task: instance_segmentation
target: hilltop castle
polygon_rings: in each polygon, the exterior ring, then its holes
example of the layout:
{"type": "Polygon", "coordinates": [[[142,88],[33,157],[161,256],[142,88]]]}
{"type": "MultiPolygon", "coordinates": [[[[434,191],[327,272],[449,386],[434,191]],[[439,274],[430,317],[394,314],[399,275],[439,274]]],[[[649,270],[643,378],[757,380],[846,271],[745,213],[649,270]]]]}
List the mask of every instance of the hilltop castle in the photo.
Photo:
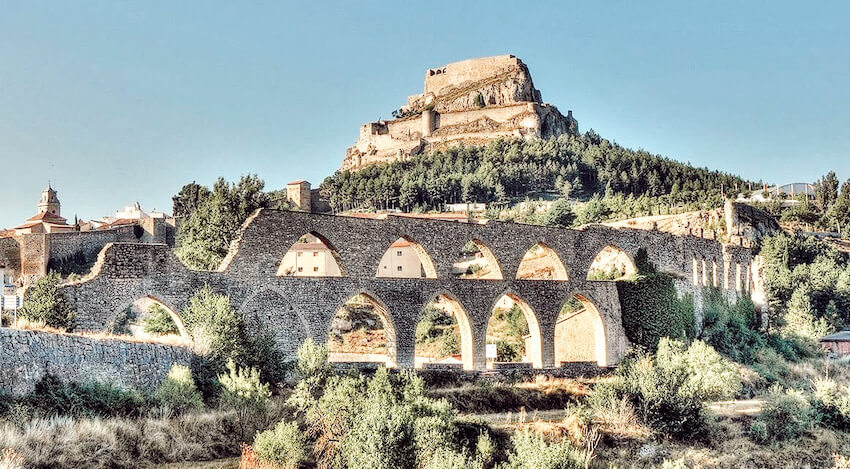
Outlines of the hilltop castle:
{"type": "Polygon", "coordinates": [[[541,93],[534,86],[527,66],[518,58],[511,54],[491,57],[465,60],[426,71],[423,94],[409,96],[406,105],[393,113],[394,119],[371,122],[361,126],[358,142],[347,150],[341,169],[353,171],[372,164],[402,161],[427,150],[444,148],[454,144],[482,144],[499,137],[544,138],[567,133],[578,134],[578,124],[569,110],[566,117],[554,106],[542,102],[541,93]]]}

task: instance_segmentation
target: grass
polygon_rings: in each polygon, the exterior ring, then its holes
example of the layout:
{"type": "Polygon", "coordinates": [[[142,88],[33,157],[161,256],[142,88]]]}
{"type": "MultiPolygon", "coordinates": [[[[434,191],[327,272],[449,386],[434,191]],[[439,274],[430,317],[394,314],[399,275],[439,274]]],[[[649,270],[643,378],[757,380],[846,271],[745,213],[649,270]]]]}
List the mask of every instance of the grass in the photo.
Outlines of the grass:
{"type": "Polygon", "coordinates": [[[63,329],[51,327],[39,322],[32,322],[22,318],[19,318],[13,329],[40,332],[70,336],[82,337],[97,340],[118,340],[128,342],[180,346],[190,346],[192,342],[177,335],[168,335],[159,337],[151,335],[142,336],[122,335],[117,335],[106,332],[90,332],[86,331],[76,332],[69,332],[63,329]]]}

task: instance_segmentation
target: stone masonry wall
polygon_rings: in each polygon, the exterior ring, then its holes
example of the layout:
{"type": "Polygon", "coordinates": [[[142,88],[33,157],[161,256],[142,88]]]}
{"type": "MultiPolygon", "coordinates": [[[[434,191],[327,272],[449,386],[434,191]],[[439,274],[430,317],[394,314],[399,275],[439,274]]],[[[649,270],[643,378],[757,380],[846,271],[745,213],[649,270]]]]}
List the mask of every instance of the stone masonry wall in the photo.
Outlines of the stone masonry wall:
{"type": "Polygon", "coordinates": [[[367,294],[387,312],[386,326],[396,339],[390,357],[398,367],[413,367],[416,327],[428,302],[443,294],[460,303],[462,349],[472,351],[464,360],[467,369],[484,369],[487,323],[496,303],[504,294],[521,301],[541,348],[531,360],[544,368],[555,366],[555,325],[563,303],[578,294],[599,312],[604,353],[597,357],[602,364],[615,365],[630,348],[623,329],[615,282],[586,280],[592,261],[605,246],[615,246],[633,258],[642,247],[659,270],[672,274],[680,291],[697,293],[712,283],[732,297],[747,294],[752,280],[747,273],[753,259],[750,249],[692,236],[677,236],[662,232],[613,228],[595,225],[575,230],[496,222],[480,224],[395,217],[380,220],[261,209],[247,221],[224,264],[215,272],[189,271],[165,245],[109,244],[102,252],[89,277],[62,287],[77,311],[81,329],[103,330],[124,307],[141,297],[152,297],[179,314],[191,295],[205,284],[230,297],[231,303],[253,326],[273,330],[282,353],[291,357],[300,343],[309,336],[320,343],[326,342],[333,316],[346,301],[357,294],[367,294]],[[339,258],[342,277],[277,277],[278,267],[288,249],[306,232],[321,238],[339,258]],[[384,251],[401,236],[417,244],[435,266],[436,278],[377,278],[375,274],[384,251]],[[489,248],[505,278],[494,280],[461,279],[451,275],[452,266],[465,243],[471,239],[489,248]],[[555,252],[570,276],[565,280],[517,280],[520,261],[528,248],[541,242],[555,252]]]}
{"type": "Polygon", "coordinates": [[[17,241],[13,238],[9,237],[0,238],[0,266],[10,269],[13,277],[17,278],[21,272],[21,268],[20,247],[17,241]]]}
{"type": "Polygon", "coordinates": [[[81,336],[0,328],[0,341],[2,348],[0,355],[0,390],[22,395],[34,389],[34,384],[48,372],[64,381],[79,382],[90,380],[110,382],[125,388],[153,391],[166,376],[172,364],[190,365],[192,354],[188,347],[97,339],[81,336]]]}

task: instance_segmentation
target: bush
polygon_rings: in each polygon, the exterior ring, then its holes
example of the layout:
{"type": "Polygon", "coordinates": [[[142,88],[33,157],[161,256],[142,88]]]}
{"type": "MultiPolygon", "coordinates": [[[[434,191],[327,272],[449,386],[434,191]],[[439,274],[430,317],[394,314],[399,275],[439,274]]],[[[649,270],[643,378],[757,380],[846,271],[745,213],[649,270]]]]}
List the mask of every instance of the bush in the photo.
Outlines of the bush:
{"type": "Polygon", "coordinates": [[[741,381],[735,365],[722,358],[714,349],[698,340],[686,349],[682,342],[664,338],[659,343],[656,357],[643,354],[623,362],[616,372],[613,380],[596,385],[591,396],[590,403],[598,411],[605,411],[607,407],[626,401],[634,408],[641,421],[663,434],[679,438],[708,435],[710,421],[702,403],[704,399],[730,398],[741,390],[741,381]]]}
{"type": "Polygon", "coordinates": [[[46,374],[37,382],[33,391],[24,397],[23,401],[47,416],[96,417],[129,416],[139,416],[148,408],[148,404],[144,396],[135,391],[126,390],[109,383],[94,382],[76,383],[66,383],[52,375],[46,374]]]}
{"type": "Polygon", "coordinates": [[[721,291],[715,287],[704,290],[704,313],[703,328],[700,334],[700,338],[724,355],[739,363],[751,364],[755,362],[757,352],[766,346],[764,339],[758,330],[758,324],[754,305],[750,299],[745,297],[739,298],[734,304],[730,304],[723,296],[721,291]]]}
{"type": "Polygon", "coordinates": [[[149,315],[143,321],[143,328],[146,333],[157,335],[179,334],[179,330],[176,324],[167,310],[162,306],[157,303],[153,303],[148,310],[149,315]]]}
{"type": "Polygon", "coordinates": [[[751,425],[751,436],[755,440],[763,443],[796,438],[812,428],[814,414],[813,409],[809,401],[801,391],[791,390],[781,391],[775,388],[767,397],[763,408],[758,420],[759,424],[751,425]]]}
{"type": "Polygon", "coordinates": [[[229,360],[227,364],[227,373],[218,376],[222,391],[220,402],[223,407],[232,409],[236,411],[243,441],[246,436],[246,429],[250,424],[252,419],[262,420],[271,395],[268,384],[261,383],[259,371],[253,368],[238,368],[233,361],[229,360]]]}
{"type": "Polygon", "coordinates": [[[307,446],[304,434],[299,428],[297,423],[281,421],[273,429],[258,433],[255,437],[253,447],[260,459],[278,464],[286,469],[295,469],[307,460],[307,446]]]}
{"type": "Polygon", "coordinates": [[[35,281],[26,291],[23,306],[17,313],[20,317],[36,323],[42,323],[50,327],[69,330],[74,329],[74,319],[76,314],[68,303],[63,293],[58,288],[60,277],[58,273],[51,271],[45,276],[35,281]]]}
{"type": "Polygon", "coordinates": [[[565,440],[558,442],[547,443],[540,435],[523,429],[513,434],[511,438],[513,450],[509,455],[509,462],[498,466],[502,469],[560,469],[585,468],[588,461],[586,454],[565,440]]]}
{"type": "Polygon", "coordinates": [[[841,385],[832,379],[819,377],[814,380],[814,391],[813,396],[815,410],[819,421],[825,425],[841,430],[846,430],[850,429],[850,387],[845,385],[841,385]]]}
{"type": "Polygon", "coordinates": [[[154,394],[154,399],[162,406],[177,414],[181,414],[188,411],[196,411],[203,408],[203,402],[201,393],[198,390],[192,378],[191,370],[187,367],[177,364],[173,364],[167,376],[156,390],[154,394]]]}

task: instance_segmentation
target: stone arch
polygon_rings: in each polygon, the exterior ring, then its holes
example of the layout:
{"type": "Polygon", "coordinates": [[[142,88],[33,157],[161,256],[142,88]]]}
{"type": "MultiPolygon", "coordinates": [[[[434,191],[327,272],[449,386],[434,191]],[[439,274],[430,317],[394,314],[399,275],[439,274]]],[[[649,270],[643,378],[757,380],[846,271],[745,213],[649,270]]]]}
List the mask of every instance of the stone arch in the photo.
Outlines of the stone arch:
{"type": "Polygon", "coordinates": [[[397,367],[398,361],[397,330],[389,309],[383,301],[374,293],[364,289],[359,289],[352,295],[345,298],[342,302],[338,303],[331,318],[327,325],[327,329],[325,332],[326,337],[329,337],[332,331],[333,321],[343,307],[350,301],[356,298],[361,297],[370,303],[373,308],[373,314],[379,318],[384,328],[385,337],[386,343],[385,347],[386,355],[386,360],[385,364],[389,368],[397,367]]]}
{"type": "Polygon", "coordinates": [[[555,350],[555,366],[570,362],[594,362],[599,366],[607,366],[608,361],[607,346],[607,332],[604,319],[595,302],[585,293],[574,293],[563,304],[553,331],[555,350]],[[575,301],[581,305],[580,309],[567,308],[575,301]],[[587,331],[586,327],[591,327],[593,331],[587,331]]]}
{"type": "Polygon", "coordinates": [[[631,254],[613,244],[608,244],[599,251],[593,258],[588,269],[587,276],[587,280],[616,280],[627,276],[637,272],[637,267],[633,257],[631,254]]]}
{"type": "Polygon", "coordinates": [[[565,281],[569,280],[569,276],[567,268],[556,251],[546,244],[542,242],[538,242],[531,247],[525,254],[520,262],[515,279],[522,280],[548,280],[565,281]]]}
{"type": "Polygon", "coordinates": [[[431,257],[422,245],[411,237],[406,235],[399,238],[390,245],[384,253],[377,268],[376,277],[409,278],[425,278],[434,279],[438,278],[436,267],[431,257]],[[419,271],[414,272],[409,267],[413,258],[410,256],[414,256],[419,263],[420,267],[419,271]]]}
{"type": "Polygon", "coordinates": [[[314,277],[342,277],[346,276],[341,257],[338,251],[326,237],[315,231],[310,231],[301,236],[288,250],[279,264],[276,274],[278,276],[314,277]]]}
{"type": "Polygon", "coordinates": [[[237,310],[244,320],[250,331],[257,332],[257,328],[265,327],[275,332],[275,341],[278,348],[283,355],[288,358],[294,358],[298,348],[305,339],[313,337],[309,321],[287,298],[283,291],[276,286],[268,285],[253,292],[244,300],[237,310]]]}
{"type": "Polygon", "coordinates": [[[132,307],[136,303],[141,300],[149,300],[159,305],[167,312],[177,328],[180,336],[186,340],[191,340],[184,322],[179,314],[177,309],[173,307],[167,302],[161,299],[162,297],[158,295],[148,293],[137,296],[131,301],[122,303],[120,307],[113,311],[109,324],[113,324],[120,313],[125,310],[132,307]]]}
{"type": "Polygon", "coordinates": [[[446,302],[451,309],[451,312],[457,320],[459,331],[461,346],[461,356],[462,366],[464,370],[474,370],[474,343],[472,326],[466,309],[458,298],[445,290],[441,290],[433,294],[423,306],[423,310],[434,301],[440,299],[446,302]]]}
{"type": "Polygon", "coordinates": [[[462,267],[464,263],[469,263],[469,261],[461,260],[453,264],[452,268],[453,272],[460,274],[460,278],[464,279],[483,280],[504,280],[502,273],[502,268],[492,249],[479,239],[473,238],[467,242],[473,244],[480,254],[480,258],[484,259],[486,263],[486,268],[481,271],[485,272],[483,275],[477,272],[470,275],[464,274],[466,267],[462,267]]]}
{"type": "Polygon", "coordinates": [[[497,297],[490,307],[489,311],[488,322],[485,326],[485,342],[486,340],[486,331],[489,327],[489,322],[500,302],[506,297],[510,299],[522,312],[529,329],[525,342],[526,356],[534,368],[543,368],[542,335],[538,319],[536,314],[532,307],[516,293],[511,290],[507,290],[497,297]]]}

